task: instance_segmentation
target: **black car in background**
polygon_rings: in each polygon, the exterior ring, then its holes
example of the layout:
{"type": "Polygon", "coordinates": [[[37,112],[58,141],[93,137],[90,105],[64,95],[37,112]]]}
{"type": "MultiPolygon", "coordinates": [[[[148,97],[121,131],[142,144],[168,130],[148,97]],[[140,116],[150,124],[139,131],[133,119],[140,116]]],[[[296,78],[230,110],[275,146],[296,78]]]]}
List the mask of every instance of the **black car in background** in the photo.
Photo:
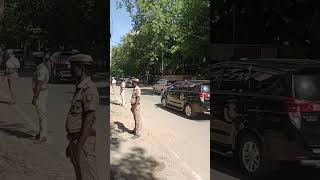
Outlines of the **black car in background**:
{"type": "Polygon", "coordinates": [[[169,86],[166,91],[164,91],[161,97],[161,102],[163,107],[167,107],[175,109],[184,112],[185,116],[189,118],[192,118],[202,113],[210,114],[210,85],[209,81],[203,80],[194,80],[192,81],[178,81],[169,86]]]}
{"type": "Polygon", "coordinates": [[[311,60],[281,59],[259,59],[257,60],[248,60],[218,63],[214,65],[210,71],[211,79],[216,82],[212,85],[211,105],[212,105],[211,113],[212,117],[211,126],[211,151],[227,157],[236,157],[239,161],[244,172],[251,176],[260,176],[275,170],[280,161],[299,162],[304,165],[320,166],[320,62],[311,60]]]}
{"type": "Polygon", "coordinates": [[[70,69],[71,65],[69,61],[68,62],[69,57],[80,53],[76,50],[71,50],[73,51],[59,51],[52,54],[49,60],[48,67],[49,65],[50,77],[50,82],[55,83],[56,83],[62,80],[71,80],[71,76],[70,69]]]}

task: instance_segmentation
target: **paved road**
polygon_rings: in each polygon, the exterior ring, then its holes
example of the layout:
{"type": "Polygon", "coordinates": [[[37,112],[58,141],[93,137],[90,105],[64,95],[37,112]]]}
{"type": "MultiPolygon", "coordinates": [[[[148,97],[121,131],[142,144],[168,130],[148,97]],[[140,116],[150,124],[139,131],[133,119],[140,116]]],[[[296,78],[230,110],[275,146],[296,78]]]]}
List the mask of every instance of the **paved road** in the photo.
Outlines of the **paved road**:
{"type": "MultiPolygon", "coordinates": [[[[153,136],[155,137],[155,141],[160,141],[163,145],[167,146],[167,148],[179,161],[185,168],[193,174],[194,179],[201,180],[210,180],[210,132],[209,134],[210,124],[209,116],[202,116],[194,120],[190,120],[184,117],[182,113],[174,110],[166,109],[162,109],[160,102],[160,96],[153,93],[151,88],[142,88],[142,109],[143,121],[142,128],[147,128],[152,131],[153,136]]],[[[132,89],[126,89],[126,98],[128,103],[132,92],[132,89]]],[[[119,92],[118,86],[115,92],[119,92]]]]}

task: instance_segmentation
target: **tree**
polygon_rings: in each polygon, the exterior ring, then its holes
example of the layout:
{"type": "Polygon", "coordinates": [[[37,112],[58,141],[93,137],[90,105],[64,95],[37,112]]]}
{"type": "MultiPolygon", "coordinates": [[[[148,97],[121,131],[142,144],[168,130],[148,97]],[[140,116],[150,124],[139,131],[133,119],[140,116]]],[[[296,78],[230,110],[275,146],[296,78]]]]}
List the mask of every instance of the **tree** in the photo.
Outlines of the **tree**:
{"type": "MultiPolygon", "coordinates": [[[[143,76],[147,70],[152,75],[157,75],[161,73],[162,54],[164,54],[165,69],[169,69],[171,73],[202,75],[206,74],[208,36],[209,32],[209,1],[204,0],[200,1],[190,0],[159,0],[155,1],[147,0],[123,0],[118,2],[118,8],[126,8],[132,18],[133,26],[133,31],[126,35],[122,42],[118,47],[123,49],[124,54],[127,54],[126,61],[132,63],[130,67],[126,66],[124,70],[143,76]]],[[[114,59],[118,58],[113,55],[114,59]]]]}
{"type": "Polygon", "coordinates": [[[52,46],[57,46],[63,43],[72,45],[80,49],[88,49],[95,42],[102,42],[105,37],[103,37],[103,24],[105,24],[102,9],[102,3],[97,0],[70,0],[66,1],[62,0],[26,0],[22,1],[18,0],[6,0],[5,4],[4,17],[2,20],[0,27],[1,36],[1,40],[12,46],[16,46],[22,41],[27,40],[31,42],[41,41],[42,42],[48,41],[48,44],[52,46]]]}

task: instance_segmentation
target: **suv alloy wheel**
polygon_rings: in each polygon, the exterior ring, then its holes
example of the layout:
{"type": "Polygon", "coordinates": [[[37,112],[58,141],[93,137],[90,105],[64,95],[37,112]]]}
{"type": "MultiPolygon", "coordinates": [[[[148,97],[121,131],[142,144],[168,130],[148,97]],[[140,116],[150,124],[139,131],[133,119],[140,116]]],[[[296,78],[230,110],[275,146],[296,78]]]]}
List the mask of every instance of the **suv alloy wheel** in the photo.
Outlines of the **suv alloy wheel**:
{"type": "Polygon", "coordinates": [[[196,114],[195,112],[194,114],[191,104],[187,103],[184,108],[184,113],[186,117],[187,115],[187,118],[193,118],[196,114]]]}
{"type": "Polygon", "coordinates": [[[249,175],[250,176],[258,177],[263,175],[271,171],[271,165],[270,161],[267,160],[263,152],[262,146],[263,148],[263,146],[257,138],[253,135],[249,134],[242,138],[240,142],[239,149],[238,154],[239,152],[239,158],[241,166],[245,173],[249,175]]]}

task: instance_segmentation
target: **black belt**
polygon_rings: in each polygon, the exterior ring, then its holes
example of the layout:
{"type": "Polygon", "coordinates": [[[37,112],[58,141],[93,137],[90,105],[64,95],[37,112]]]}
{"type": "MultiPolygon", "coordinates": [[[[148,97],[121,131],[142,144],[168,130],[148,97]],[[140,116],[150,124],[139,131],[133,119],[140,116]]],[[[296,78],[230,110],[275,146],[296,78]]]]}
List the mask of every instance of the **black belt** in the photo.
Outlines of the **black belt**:
{"type": "MultiPolygon", "coordinates": [[[[80,139],[81,135],[81,133],[79,132],[75,132],[77,133],[70,133],[67,135],[67,139],[71,141],[77,140],[80,139]]],[[[96,137],[96,131],[92,129],[89,131],[89,136],[93,136],[96,137]]]]}
{"type": "Polygon", "coordinates": [[[79,132],[75,133],[70,133],[67,135],[67,139],[71,141],[72,141],[80,139],[81,133],[79,132]]]}

